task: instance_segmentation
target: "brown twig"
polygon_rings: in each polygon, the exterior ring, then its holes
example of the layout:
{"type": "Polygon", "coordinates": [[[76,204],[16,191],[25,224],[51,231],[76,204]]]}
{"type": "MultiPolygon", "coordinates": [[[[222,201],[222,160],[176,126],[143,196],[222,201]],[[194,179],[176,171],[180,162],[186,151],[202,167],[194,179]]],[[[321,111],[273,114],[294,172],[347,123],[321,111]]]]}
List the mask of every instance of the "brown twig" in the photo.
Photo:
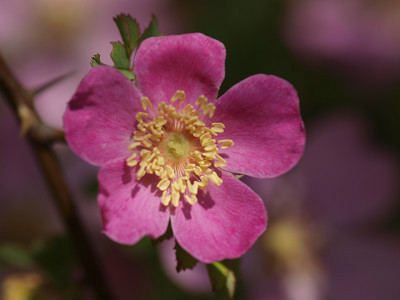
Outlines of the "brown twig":
{"type": "Polygon", "coordinates": [[[77,72],[75,71],[71,71],[69,72],[64,74],[60,76],[55,78],[49,82],[46,83],[34,89],[34,95],[37,95],[51,87],[59,83],[65,79],[75,74],[77,72]]]}
{"type": "Polygon", "coordinates": [[[63,220],[69,234],[72,238],[73,242],[81,263],[85,271],[87,278],[99,299],[113,299],[103,274],[97,257],[72,200],[69,190],[66,185],[55,154],[51,146],[53,141],[63,140],[63,132],[52,128],[43,123],[33,106],[33,100],[34,94],[24,87],[14,76],[0,53],[0,89],[16,115],[21,126],[21,133],[26,135],[31,145],[43,174],[52,193],[55,204],[63,220]]]}

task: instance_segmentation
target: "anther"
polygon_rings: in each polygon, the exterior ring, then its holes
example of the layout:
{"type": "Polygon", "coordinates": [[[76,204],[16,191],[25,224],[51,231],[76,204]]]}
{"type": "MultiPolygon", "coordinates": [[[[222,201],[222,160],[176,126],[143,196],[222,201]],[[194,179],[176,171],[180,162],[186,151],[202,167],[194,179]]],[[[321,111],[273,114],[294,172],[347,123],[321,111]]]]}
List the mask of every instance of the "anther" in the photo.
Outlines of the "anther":
{"type": "Polygon", "coordinates": [[[142,112],[138,112],[135,117],[138,122],[144,122],[143,119],[143,118],[147,118],[149,116],[148,113],[142,112]]]}
{"type": "Polygon", "coordinates": [[[167,191],[164,191],[162,195],[162,199],[161,201],[164,206],[168,206],[170,202],[172,197],[171,196],[170,194],[169,196],[167,191]]]}
{"type": "Polygon", "coordinates": [[[210,124],[214,127],[211,128],[217,133],[222,133],[224,132],[224,128],[225,128],[224,124],[220,123],[214,123],[210,124]]]}
{"type": "Polygon", "coordinates": [[[138,161],[135,160],[136,154],[137,153],[133,153],[127,160],[126,158],[126,162],[128,166],[133,167],[137,165],[138,161]]]}
{"type": "Polygon", "coordinates": [[[147,110],[148,106],[151,110],[152,109],[152,105],[148,97],[142,97],[141,100],[142,106],[144,110],[147,110]]]}
{"type": "Polygon", "coordinates": [[[208,177],[212,182],[218,186],[222,184],[223,181],[222,180],[216,173],[217,172],[212,172],[212,174],[208,175],[208,177]]]}
{"type": "Polygon", "coordinates": [[[183,102],[184,104],[185,98],[185,92],[181,90],[177,90],[179,91],[176,91],[174,95],[171,99],[171,101],[172,103],[178,101],[176,100],[180,100],[182,104],[183,102]]]}
{"type": "Polygon", "coordinates": [[[171,179],[175,178],[175,171],[168,165],[167,164],[166,169],[167,173],[169,178],[171,179]]]}
{"type": "Polygon", "coordinates": [[[166,179],[168,178],[163,178],[157,185],[157,189],[158,187],[161,191],[165,191],[168,188],[170,184],[170,180],[166,179]]]}
{"type": "Polygon", "coordinates": [[[132,150],[136,150],[137,147],[141,145],[141,143],[139,142],[132,142],[129,146],[129,148],[127,149],[132,150]]]}
{"type": "Polygon", "coordinates": [[[218,154],[216,154],[216,158],[220,161],[216,163],[214,163],[215,168],[216,167],[224,167],[226,165],[226,161],[218,154]]]}
{"type": "Polygon", "coordinates": [[[225,149],[233,146],[234,144],[234,142],[232,140],[228,139],[222,139],[224,140],[219,140],[218,143],[221,144],[221,149],[225,149]]]}
{"type": "Polygon", "coordinates": [[[216,105],[210,104],[211,105],[209,111],[209,117],[212,118],[215,112],[216,107],[214,106],[216,105]]]}
{"type": "Polygon", "coordinates": [[[179,203],[180,195],[179,191],[177,191],[174,189],[172,189],[171,196],[172,196],[171,203],[174,207],[178,207],[179,203]]]}
{"type": "Polygon", "coordinates": [[[192,194],[190,198],[188,195],[185,195],[185,198],[189,204],[194,205],[198,201],[196,196],[192,194]]]}
{"type": "Polygon", "coordinates": [[[200,177],[201,181],[199,183],[199,189],[200,187],[203,191],[208,185],[208,179],[207,177],[203,175],[203,176],[200,177]]]}
{"type": "Polygon", "coordinates": [[[208,100],[204,95],[202,95],[196,100],[195,105],[201,105],[201,106],[205,104],[207,104],[208,100]]]}

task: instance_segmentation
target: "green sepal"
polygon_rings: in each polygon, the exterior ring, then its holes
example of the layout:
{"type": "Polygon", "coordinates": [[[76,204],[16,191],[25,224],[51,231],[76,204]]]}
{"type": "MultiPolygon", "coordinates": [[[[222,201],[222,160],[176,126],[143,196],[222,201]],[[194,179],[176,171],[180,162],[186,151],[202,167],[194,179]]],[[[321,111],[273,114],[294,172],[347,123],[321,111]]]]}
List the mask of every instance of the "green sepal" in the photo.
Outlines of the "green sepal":
{"type": "Polygon", "coordinates": [[[4,244],[0,246],[0,264],[5,264],[14,267],[24,268],[32,266],[34,262],[32,258],[31,257],[30,251],[26,250],[23,248],[16,245],[10,244],[4,244]]]}
{"type": "Polygon", "coordinates": [[[216,294],[219,299],[233,299],[236,287],[238,269],[239,259],[235,260],[227,260],[220,262],[215,262],[211,264],[207,264],[207,269],[213,290],[216,294]]]}
{"type": "Polygon", "coordinates": [[[105,65],[101,62],[100,58],[100,54],[96,53],[98,54],[96,54],[91,58],[91,62],[90,63],[92,67],[95,67],[99,65],[105,65]]]}
{"type": "Polygon", "coordinates": [[[175,241],[175,248],[174,246],[175,251],[177,264],[176,269],[178,273],[182,270],[191,269],[197,264],[198,260],[185,251],[178,243],[179,242],[175,241]]]}
{"type": "Polygon", "coordinates": [[[117,42],[111,42],[113,49],[110,55],[112,60],[114,63],[114,67],[118,69],[122,69],[129,70],[130,66],[130,61],[125,50],[124,45],[121,44],[123,43],[117,42]]]}
{"type": "Polygon", "coordinates": [[[122,69],[118,69],[122,74],[132,81],[136,80],[135,79],[135,76],[134,75],[130,70],[122,69]]]}
{"type": "Polygon", "coordinates": [[[140,29],[138,24],[136,20],[129,15],[121,14],[115,17],[114,16],[114,21],[119,29],[121,36],[126,52],[128,59],[137,45],[139,39],[140,33],[140,29]]]}
{"type": "Polygon", "coordinates": [[[162,36],[161,35],[161,33],[160,33],[158,21],[155,15],[153,13],[151,21],[149,25],[144,31],[139,40],[138,46],[146,39],[150,37],[162,36]]]}

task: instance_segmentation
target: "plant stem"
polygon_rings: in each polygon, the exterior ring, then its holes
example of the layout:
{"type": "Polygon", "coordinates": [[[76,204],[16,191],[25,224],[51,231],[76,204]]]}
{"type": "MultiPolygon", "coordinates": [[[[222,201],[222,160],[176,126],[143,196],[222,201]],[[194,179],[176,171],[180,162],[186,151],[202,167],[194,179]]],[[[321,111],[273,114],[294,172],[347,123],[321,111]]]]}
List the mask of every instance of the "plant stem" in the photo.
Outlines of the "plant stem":
{"type": "Polygon", "coordinates": [[[68,232],[71,237],[78,256],[83,267],[87,278],[98,298],[104,300],[113,299],[107,283],[102,272],[99,261],[84,227],[80,219],[68,188],[66,184],[54,151],[51,145],[55,140],[60,140],[64,137],[61,132],[44,124],[33,107],[33,93],[24,87],[14,76],[0,53],[0,89],[3,93],[7,101],[12,108],[21,125],[22,133],[26,134],[32,148],[49,187],[53,195],[54,202],[68,232]]]}

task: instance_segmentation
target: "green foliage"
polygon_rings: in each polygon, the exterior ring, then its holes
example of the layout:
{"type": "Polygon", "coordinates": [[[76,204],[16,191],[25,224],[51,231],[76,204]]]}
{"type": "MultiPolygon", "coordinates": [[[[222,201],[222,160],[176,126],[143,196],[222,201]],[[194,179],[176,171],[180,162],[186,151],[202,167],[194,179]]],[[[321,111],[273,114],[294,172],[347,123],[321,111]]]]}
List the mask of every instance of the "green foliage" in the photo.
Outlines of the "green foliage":
{"type": "Polygon", "coordinates": [[[228,260],[221,262],[216,262],[207,265],[207,269],[212,286],[214,292],[215,292],[218,299],[233,299],[235,292],[237,280],[237,276],[238,270],[239,260],[228,260]]]}
{"type": "MultiPolygon", "coordinates": [[[[161,35],[159,30],[157,18],[154,14],[149,25],[141,35],[140,33],[140,29],[136,20],[129,15],[121,14],[113,18],[118,28],[123,42],[111,42],[113,48],[110,55],[114,64],[114,68],[118,69],[124,76],[133,81],[135,78],[133,74],[134,66],[130,66],[131,57],[142,41],[149,37],[161,35]]],[[[105,64],[101,62],[99,54],[95,54],[91,60],[92,67],[94,67],[105,64]]]]}
{"type": "Polygon", "coordinates": [[[0,246],[0,263],[15,267],[24,268],[31,267],[34,262],[31,257],[29,251],[23,248],[16,245],[10,244],[4,244],[0,246]]]}
{"type": "Polygon", "coordinates": [[[177,264],[176,269],[178,273],[182,270],[191,269],[198,263],[197,259],[192,256],[188,253],[179,245],[177,241],[176,241],[174,249],[175,249],[177,264]]]}
{"type": "Polygon", "coordinates": [[[128,70],[130,67],[130,63],[129,58],[126,54],[124,46],[119,42],[111,42],[113,49],[110,55],[112,60],[114,63],[114,67],[120,69],[124,69],[128,70]]]}
{"type": "Polygon", "coordinates": [[[141,42],[150,37],[159,36],[161,36],[161,34],[159,30],[159,26],[158,21],[155,15],[152,15],[152,19],[149,25],[144,31],[140,38],[138,45],[138,48],[141,43],[141,42]]]}
{"type": "Polygon", "coordinates": [[[99,55],[98,53],[94,55],[91,59],[91,63],[90,63],[92,67],[95,67],[99,65],[105,65],[101,62],[100,57],[100,53],[99,55]]]}
{"type": "Polygon", "coordinates": [[[126,52],[126,56],[129,58],[133,52],[137,45],[139,39],[140,33],[138,22],[129,15],[121,14],[115,17],[114,16],[114,21],[119,29],[124,45],[126,52]]]}
{"type": "Polygon", "coordinates": [[[135,78],[134,74],[129,70],[121,69],[119,69],[120,72],[129,79],[132,80],[136,79],[135,78]]]}

